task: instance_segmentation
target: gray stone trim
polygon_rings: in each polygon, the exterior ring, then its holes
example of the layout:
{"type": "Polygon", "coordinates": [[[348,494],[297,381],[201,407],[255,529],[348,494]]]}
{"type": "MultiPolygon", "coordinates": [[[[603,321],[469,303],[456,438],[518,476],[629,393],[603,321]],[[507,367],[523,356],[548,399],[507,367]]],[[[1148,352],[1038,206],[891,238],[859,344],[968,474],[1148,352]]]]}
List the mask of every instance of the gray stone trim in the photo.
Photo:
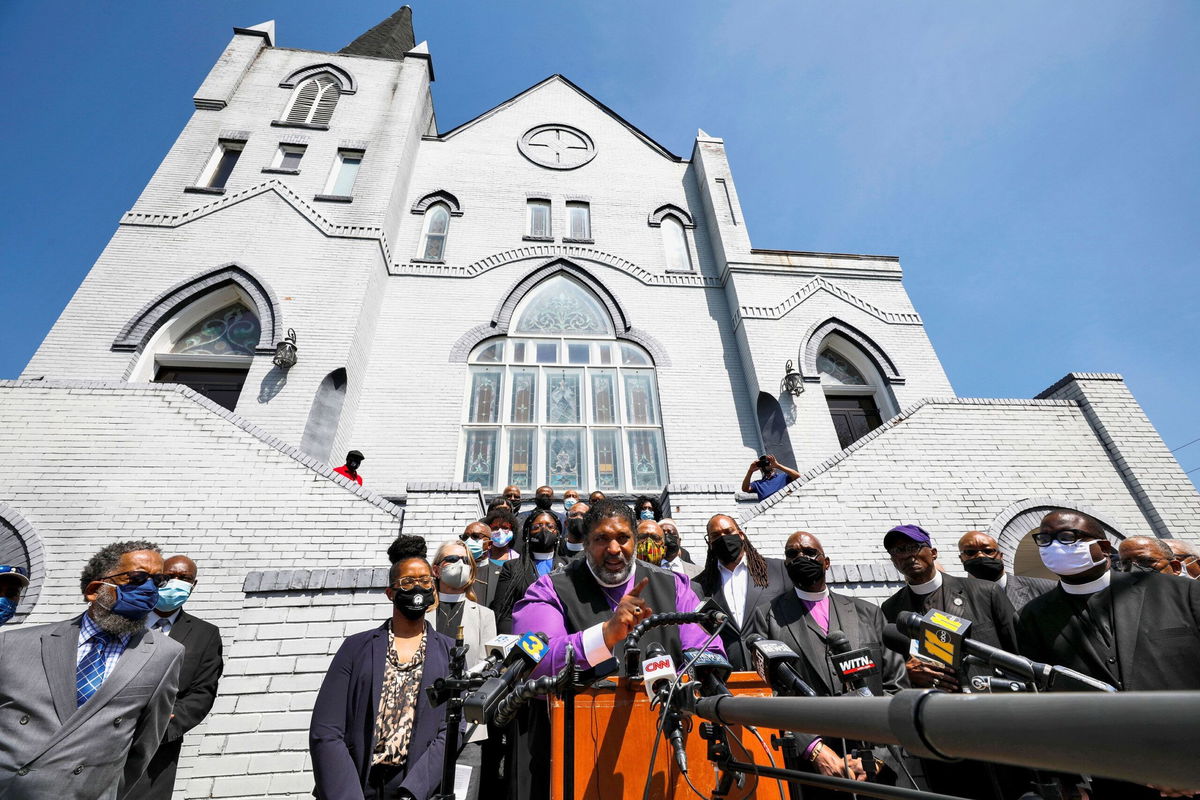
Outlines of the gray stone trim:
{"type": "Polygon", "coordinates": [[[875,561],[850,564],[836,562],[831,564],[827,577],[828,582],[834,584],[857,583],[886,583],[900,585],[904,583],[903,577],[895,570],[890,561],[875,561]]]}
{"type": "Polygon", "coordinates": [[[582,267],[565,258],[556,258],[530,272],[511,286],[497,307],[489,324],[476,326],[465,333],[452,346],[449,359],[451,363],[465,362],[471,350],[486,338],[507,335],[515,309],[527,294],[544,281],[560,273],[565,273],[582,283],[600,299],[607,311],[617,339],[634,342],[648,351],[656,366],[671,366],[671,360],[666,350],[658,340],[649,334],[632,326],[612,291],[602,282],[582,267]]]}
{"type": "Polygon", "coordinates": [[[261,170],[261,172],[269,174],[275,174],[296,175],[300,174],[300,169],[285,169],[266,167],[261,170]]]}
{"type": "Polygon", "coordinates": [[[1071,372],[1037,395],[1037,399],[1046,399],[1051,397],[1067,385],[1082,380],[1124,382],[1123,375],[1116,373],[1099,373],[1071,372]]]}
{"type": "Polygon", "coordinates": [[[194,98],[194,107],[198,110],[209,110],[218,111],[224,109],[226,105],[225,100],[194,98]]]}
{"type": "Polygon", "coordinates": [[[1088,504],[1069,499],[1045,497],[1023,499],[1010,504],[996,516],[986,531],[1000,546],[1005,555],[1011,559],[1015,554],[1019,541],[1002,538],[1002,534],[1006,526],[1020,514],[1036,508],[1061,508],[1082,512],[1094,518],[1104,526],[1106,533],[1119,540],[1126,538],[1125,534],[1117,527],[1105,513],[1096,510],[1088,504]]]}
{"type": "Polygon", "coordinates": [[[1079,408],[1075,402],[1063,400],[1033,399],[951,398],[925,398],[911,405],[837,454],[826,459],[804,473],[771,496],[743,511],[740,516],[740,522],[746,524],[823,474],[831,471],[859,450],[869,446],[878,438],[928,407],[961,405],[966,406],[1010,406],[1035,408],[1058,407],[1079,408]]]}
{"type": "Polygon", "coordinates": [[[355,79],[351,73],[339,66],[327,62],[298,69],[286,77],[279,85],[282,88],[294,89],[300,83],[322,72],[328,72],[339,84],[339,92],[343,95],[350,95],[356,93],[358,87],[355,79]]]}
{"type": "Polygon", "coordinates": [[[452,217],[458,217],[463,215],[461,205],[457,197],[448,191],[439,189],[424,195],[414,203],[410,213],[417,214],[424,214],[433,205],[440,202],[448,206],[452,217]]]}
{"type": "Polygon", "coordinates": [[[325,131],[330,130],[330,126],[326,124],[313,123],[291,122],[284,120],[274,120],[269,124],[273,127],[294,128],[325,131]]]}
{"type": "Polygon", "coordinates": [[[218,140],[245,142],[249,140],[251,132],[246,130],[230,129],[221,129],[218,136],[218,140]]]}
{"type": "Polygon", "coordinates": [[[275,592],[306,592],[336,590],[380,590],[388,587],[388,567],[361,567],[356,568],[298,569],[252,571],[247,574],[243,584],[243,592],[249,594],[275,592]]]}
{"type": "Polygon", "coordinates": [[[894,385],[901,385],[906,381],[885,351],[868,336],[853,326],[835,317],[832,317],[813,326],[805,336],[799,368],[802,375],[808,380],[814,377],[819,381],[817,362],[821,344],[828,335],[836,333],[853,342],[874,364],[887,383],[894,385]]]}
{"type": "Polygon", "coordinates": [[[199,186],[193,185],[182,188],[184,193],[190,193],[212,195],[225,195],[226,189],[222,187],[199,186]]]}
{"type": "Polygon", "coordinates": [[[305,134],[293,133],[283,133],[278,136],[280,144],[288,144],[303,145],[307,146],[310,142],[311,137],[305,134]]]}
{"type": "Polygon", "coordinates": [[[631,262],[609,253],[585,246],[575,245],[534,244],[499,252],[465,266],[432,266],[410,262],[391,264],[389,275],[404,275],[469,279],[493,269],[524,260],[564,258],[576,261],[588,261],[617,269],[629,275],[645,285],[658,286],[709,288],[719,288],[723,285],[721,279],[692,273],[676,274],[655,274],[631,262]]]}
{"type": "Polygon", "coordinates": [[[750,253],[755,254],[803,257],[847,259],[854,260],[875,260],[899,262],[900,256],[886,255],[856,254],[834,253],[757,248],[751,248],[750,253]]]}
{"type": "Polygon", "coordinates": [[[177,384],[137,383],[94,380],[40,380],[0,380],[0,390],[42,389],[63,390],[104,390],[119,393],[141,392],[167,396],[178,394],[222,418],[313,472],[338,484],[358,497],[396,518],[400,524],[397,533],[402,531],[405,510],[389,502],[379,495],[366,490],[355,482],[333,471],[333,467],[310,456],[260,427],[204,397],[190,388],[177,384]]]}
{"type": "Polygon", "coordinates": [[[327,236],[376,240],[384,238],[382,227],[375,226],[334,224],[324,217],[309,203],[277,179],[270,179],[259,184],[222,197],[197,208],[175,214],[168,214],[131,211],[122,216],[121,225],[169,228],[179,227],[207,215],[267,192],[274,192],[327,236]]]}
{"type": "Polygon", "coordinates": [[[339,141],[338,150],[351,150],[365,152],[370,144],[369,140],[359,139],[347,139],[339,141]]]}
{"type": "Polygon", "coordinates": [[[353,195],[330,195],[318,194],[314,196],[314,200],[324,202],[353,203],[353,195]]]}
{"type": "Polygon", "coordinates": [[[743,319],[755,319],[776,320],[785,316],[819,291],[824,291],[889,324],[922,325],[920,314],[905,312],[887,312],[858,297],[827,278],[818,276],[813,278],[798,290],[774,307],[758,306],[740,306],[735,313],[733,319],[735,328],[740,325],[743,319]]]}
{"type": "Polygon", "coordinates": [[[29,558],[29,584],[19,602],[17,610],[13,618],[14,623],[23,622],[35,608],[44,582],[46,567],[46,552],[41,538],[32,526],[20,513],[3,501],[0,501],[0,519],[14,531],[24,546],[29,558]]]}
{"type": "Polygon", "coordinates": [[[662,219],[669,215],[673,215],[677,217],[685,228],[691,229],[695,228],[695,224],[690,214],[682,208],[676,205],[668,203],[660,206],[649,214],[647,223],[651,227],[661,227],[662,219]]]}
{"type": "Polygon", "coordinates": [[[180,283],[161,293],[141,308],[123,327],[111,346],[114,351],[141,352],[148,340],[170,317],[204,295],[228,285],[237,285],[253,302],[260,322],[261,334],[255,352],[261,354],[273,354],[276,342],[282,338],[282,309],[276,296],[268,284],[249,268],[230,261],[210,271],[201,273],[180,283]]]}

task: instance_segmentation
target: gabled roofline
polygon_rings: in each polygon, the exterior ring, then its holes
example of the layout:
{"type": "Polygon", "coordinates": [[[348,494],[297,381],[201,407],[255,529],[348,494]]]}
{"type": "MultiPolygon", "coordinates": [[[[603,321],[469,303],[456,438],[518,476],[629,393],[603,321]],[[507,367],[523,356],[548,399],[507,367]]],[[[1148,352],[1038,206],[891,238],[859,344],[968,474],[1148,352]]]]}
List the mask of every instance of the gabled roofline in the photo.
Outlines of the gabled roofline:
{"type": "Polygon", "coordinates": [[[555,73],[470,120],[450,130],[435,136],[422,137],[428,140],[444,141],[509,107],[527,95],[555,80],[563,82],[631,132],[635,136],[661,155],[677,163],[686,163],[688,160],[676,155],[625,119],[585,90],[561,74],[555,73]]]}

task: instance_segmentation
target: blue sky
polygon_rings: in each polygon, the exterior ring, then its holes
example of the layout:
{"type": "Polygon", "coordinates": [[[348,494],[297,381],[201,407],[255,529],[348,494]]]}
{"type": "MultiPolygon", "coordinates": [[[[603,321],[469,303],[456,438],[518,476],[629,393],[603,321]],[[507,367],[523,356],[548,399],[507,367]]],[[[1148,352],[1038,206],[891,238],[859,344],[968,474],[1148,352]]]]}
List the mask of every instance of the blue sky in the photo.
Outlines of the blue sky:
{"type": "MultiPolygon", "coordinates": [[[[428,39],[436,68],[435,101],[440,128],[449,129],[555,72],[561,72],[678,154],[688,155],[697,127],[725,139],[753,241],[756,247],[900,255],[909,291],[960,396],[1030,397],[1069,371],[1120,371],[1171,448],[1200,437],[1200,372],[1196,358],[1200,189],[1200,3],[1087,0],[994,3],[875,0],[691,3],[414,0],[417,40],[428,39]]],[[[190,98],[231,36],[230,27],[277,19],[279,46],[335,51],[397,8],[388,2],[122,0],[118,3],[6,0],[0,4],[0,74],[6,75],[6,190],[0,220],[0,378],[16,376],[45,335],[192,112],[190,98]]],[[[1177,452],[1184,469],[1200,467],[1199,442],[1177,452]]]]}

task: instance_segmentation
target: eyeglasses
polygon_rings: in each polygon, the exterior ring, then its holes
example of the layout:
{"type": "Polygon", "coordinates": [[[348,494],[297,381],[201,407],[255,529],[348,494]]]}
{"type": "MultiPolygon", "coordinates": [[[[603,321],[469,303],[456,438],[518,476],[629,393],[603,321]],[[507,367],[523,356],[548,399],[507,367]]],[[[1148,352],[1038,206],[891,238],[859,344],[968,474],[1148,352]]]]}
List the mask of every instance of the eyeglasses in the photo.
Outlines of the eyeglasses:
{"type": "Polygon", "coordinates": [[[971,558],[981,554],[991,557],[996,555],[999,551],[997,548],[987,547],[976,548],[968,547],[960,549],[960,555],[971,558]]]}
{"type": "Polygon", "coordinates": [[[395,583],[392,588],[407,591],[411,590],[419,586],[421,589],[432,589],[435,580],[430,576],[413,577],[408,576],[398,579],[395,583]]]}
{"type": "Polygon", "coordinates": [[[914,544],[899,545],[888,549],[887,552],[893,557],[906,557],[917,554],[923,549],[930,546],[922,543],[912,543],[914,544]]]}
{"type": "Polygon", "coordinates": [[[121,577],[122,576],[128,576],[123,585],[138,586],[143,584],[148,580],[152,580],[156,587],[162,587],[171,577],[163,574],[153,574],[140,570],[132,570],[111,574],[103,577],[102,580],[121,577]]]}
{"type": "Polygon", "coordinates": [[[551,523],[539,523],[531,526],[530,531],[531,533],[550,532],[557,532],[557,526],[551,523]]]}
{"type": "Polygon", "coordinates": [[[1157,572],[1156,563],[1156,559],[1140,557],[1132,559],[1118,559],[1113,565],[1116,570],[1122,572],[1142,571],[1147,572],[1157,572]]]}
{"type": "Polygon", "coordinates": [[[449,564],[464,562],[467,560],[465,556],[455,555],[452,554],[443,556],[438,562],[439,564],[444,563],[451,563],[449,564]]]}
{"type": "Polygon", "coordinates": [[[818,560],[824,557],[824,553],[814,548],[786,548],[784,551],[784,557],[786,561],[793,561],[803,556],[814,560],[818,560]]]}
{"type": "Polygon", "coordinates": [[[1079,541],[1094,541],[1099,539],[1097,535],[1074,529],[1063,529],[1056,531],[1037,531],[1032,534],[1033,540],[1038,547],[1046,547],[1056,540],[1063,544],[1073,544],[1079,541]]]}

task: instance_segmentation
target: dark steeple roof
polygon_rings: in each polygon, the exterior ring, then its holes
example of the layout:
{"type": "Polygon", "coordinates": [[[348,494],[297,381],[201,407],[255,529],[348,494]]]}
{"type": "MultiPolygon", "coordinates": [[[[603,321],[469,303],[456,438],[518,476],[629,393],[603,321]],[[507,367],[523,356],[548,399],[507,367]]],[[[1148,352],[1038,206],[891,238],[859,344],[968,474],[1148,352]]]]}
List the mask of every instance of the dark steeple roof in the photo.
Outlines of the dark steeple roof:
{"type": "Polygon", "coordinates": [[[405,5],[385,20],[357,38],[339,52],[343,54],[370,56],[399,60],[415,46],[411,8],[405,5]]]}

